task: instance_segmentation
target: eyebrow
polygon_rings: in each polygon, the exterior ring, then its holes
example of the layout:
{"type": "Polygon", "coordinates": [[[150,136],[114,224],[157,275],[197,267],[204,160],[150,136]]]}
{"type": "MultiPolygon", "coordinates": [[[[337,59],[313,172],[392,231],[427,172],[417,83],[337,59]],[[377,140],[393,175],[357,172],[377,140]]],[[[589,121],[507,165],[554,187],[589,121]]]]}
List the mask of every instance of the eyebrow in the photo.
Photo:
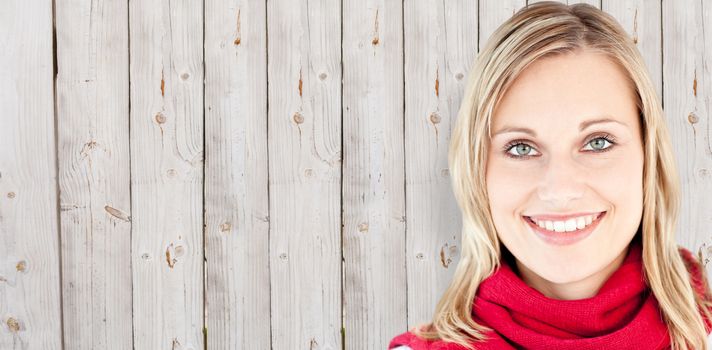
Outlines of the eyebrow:
{"type": "MultiPolygon", "coordinates": [[[[603,117],[605,118],[601,118],[584,121],[579,125],[579,132],[584,130],[592,125],[602,123],[617,123],[626,127],[628,127],[626,123],[607,117],[603,117]]],[[[537,137],[536,132],[532,129],[520,127],[512,127],[506,126],[501,129],[492,135],[492,137],[496,136],[500,134],[511,132],[519,132],[528,134],[534,137],[537,137]]]]}

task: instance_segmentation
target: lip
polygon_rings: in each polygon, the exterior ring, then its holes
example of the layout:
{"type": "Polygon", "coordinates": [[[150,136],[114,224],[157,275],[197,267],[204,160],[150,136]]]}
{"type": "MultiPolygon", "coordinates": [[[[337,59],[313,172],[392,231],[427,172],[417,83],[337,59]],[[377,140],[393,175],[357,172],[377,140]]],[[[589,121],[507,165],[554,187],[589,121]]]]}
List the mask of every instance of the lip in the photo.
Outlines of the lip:
{"type": "MultiPolygon", "coordinates": [[[[597,227],[603,218],[606,216],[607,212],[603,211],[598,218],[589,225],[582,229],[571,232],[554,232],[542,229],[528,217],[523,217],[524,220],[535,234],[544,241],[549,244],[561,246],[562,245],[570,245],[582,240],[589,236],[597,227]]],[[[537,218],[541,218],[541,216],[537,216],[537,218]]]]}
{"type": "Polygon", "coordinates": [[[553,214],[549,215],[545,214],[539,215],[525,215],[531,218],[535,218],[539,220],[558,221],[565,221],[569,219],[578,217],[582,216],[593,215],[598,215],[599,213],[603,213],[606,211],[598,211],[594,212],[584,212],[562,215],[557,215],[553,214]]]}

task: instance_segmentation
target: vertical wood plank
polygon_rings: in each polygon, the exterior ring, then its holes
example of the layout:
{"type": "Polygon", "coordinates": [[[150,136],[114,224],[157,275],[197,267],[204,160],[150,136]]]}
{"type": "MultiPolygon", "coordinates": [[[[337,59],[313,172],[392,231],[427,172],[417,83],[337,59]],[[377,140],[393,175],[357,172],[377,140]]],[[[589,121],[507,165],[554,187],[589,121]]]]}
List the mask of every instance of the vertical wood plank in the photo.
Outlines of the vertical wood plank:
{"type": "Polygon", "coordinates": [[[58,228],[58,216],[54,100],[53,91],[53,10],[51,1],[3,2],[0,12],[0,93],[0,183],[0,349],[62,349],[60,267],[58,228]]]}
{"type": "Polygon", "coordinates": [[[461,228],[461,215],[452,192],[447,157],[451,129],[457,113],[466,81],[465,77],[477,53],[477,31],[478,23],[476,3],[469,1],[432,2],[409,1],[404,4],[405,64],[405,142],[407,235],[408,321],[409,327],[430,321],[437,303],[451,279],[459,259],[461,228]]]}
{"type": "Polygon", "coordinates": [[[526,0],[479,0],[479,10],[482,15],[480,16],[479,29],[479,50],[483,49],[487,41],[492,34],[503,22],[512,17],[514,13],[526,5],[526,0]]]}
{"type": "Polygon", "coordinates": [[[65,0],[56,2],[57,59],[58,73],[56,82],[57,100],[60,214],[62,253],[62,280],[65,347],[69,349],[129,349],[133,347],[132,334],[132,305],[129,140],[128,1],[65,0]]]}
{"type": "Polygon", "coordinates": [[[203,10],[201,1],[178,1],[131,1],[129,6],[131,103],[130,124],[132,207],[132,242],[134,339],[135,349],[203,349],[203,284],[203,48],[203,10]]]}
{"type": "Polygon", "coordinates": [[[627,32],[632,37],[645,61],[650,76],[655,85],[657,95],[662,99],[662,52],[661,3],[657,1],[633,0],[618,1],[614,0],[603,0],[602,8],[606,12],[614,16],[627,32]]]}
{"type": "Polygon", "coordinates": [[[343,145],[345,157],[343,166],[344,278],[344,326],[346,349],[385,349],[393,335],[407,330],[405,250],[405,212],[403,122],[404,115],[403,70],[403,27],[401,2],[378,0],[345,0],[343,4],[343,58],[344,84],[342,112],[344,116],[343,145]]]}
{"type": "MultiPolygon", "coordinates": [[[[679,244],[686,247],[701,256],[709,274],[712,274],[712,264],[708,264],[712,257],[712,210],[712,129],[712,123],[710,99],[712,95],[710,67],[712,63],[712,27],[704,24],[712,21],[712,6],[701,1],[684,0],[675,2],[664,1],[662,7],[662,54],[663,104],[680,176],[682,195],[681,210],[677,228],[677,240],[679,244]]],[[[712,334],[708,338],[708,345],[712,347],[712,334]]]]}
{"type": "MultiPolygon", "coordinates": [[[[578,3],[586,3],[596,7],[600,9],[601,7],[601,1],[603,0],[552,0],[558,2],[565,3],[569,5],[575,4],[578,3]]],[[[528,0],[527,3],[530,4],[545,1],[547,0],[528,0]]]]}
{"type": "Polygon", "coordinates": [[[205,84],[206,148],[205,181],[206,255],[207,272],[206,285],[207,343],[209,349],[270,349],[270,321],[269,238],[267,146],[267,112],[266,1],[251,1],[239,0],[225,1],[207,0],[205,4],[205,50],[206,80],[205,84]]]}
{"type": "Polygon", "coordinates": [[[340,329],[342,321],[341,274],[341,111],[341,15],[340,2],[328,0],[308,1],[275,0],[268,2],[268,96],[270,236],[272,347],[276,349],[304,348],[315,349],[340,349],[342,342],[340,329]]]}
{"type": "MultiPolygon", "coordinates": [[[[675,2],[663,2],[662,12],[663,24],[663,51],[664,107],[668,125],[670,129],[680,173],[682,186],[682,205],[680,219],[678,223],[678,243],[701,254],[707,263],[712,256],[712,209],[712,139],[712,125],[710,100],[712,95],[710,68],[712,64],[712,26],[704,24],[712,21],[712,5],[697,1],[686,0],[675,2]]],[[[712,264],[707,264],[708,273],[712,273],[712,264]]]]}

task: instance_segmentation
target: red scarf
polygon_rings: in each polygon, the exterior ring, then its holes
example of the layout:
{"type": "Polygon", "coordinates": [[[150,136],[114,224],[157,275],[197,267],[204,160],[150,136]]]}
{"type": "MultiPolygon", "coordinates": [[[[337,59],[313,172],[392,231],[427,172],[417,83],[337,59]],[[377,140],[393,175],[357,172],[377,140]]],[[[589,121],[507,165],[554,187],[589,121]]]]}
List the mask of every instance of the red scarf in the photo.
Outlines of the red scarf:
{"type": "MultiPolygon", "coordinates": [[[[644,280],[641,245],[636,238],[631,245],[627,256],[622,264],[607,280],[596,295],[588,299],[572,300],[551,299],[529,286],[513,271],[508,263],[502,261],[499,269],[479,285],[473,305],[473,316],[476,322],[492,329],[487,335],[490,339],[484,342],[473,343],[476,349],[578,349],[669,349],[670,341],[666,326],[661,319],[658,304],[644,280]]],[[[415,350],[465,350],[461,345],[439,341],[424,341],[409,331],[392,338],[388,350],[404,344],[415,350]]],[[[699,264],[688,250],[681,247],[680,251],[690,271],[695,290],[703,296],[706,291],[699,264]]],[[[712,322],[706,319],[708,335],[712,327],[712,322]]]]}

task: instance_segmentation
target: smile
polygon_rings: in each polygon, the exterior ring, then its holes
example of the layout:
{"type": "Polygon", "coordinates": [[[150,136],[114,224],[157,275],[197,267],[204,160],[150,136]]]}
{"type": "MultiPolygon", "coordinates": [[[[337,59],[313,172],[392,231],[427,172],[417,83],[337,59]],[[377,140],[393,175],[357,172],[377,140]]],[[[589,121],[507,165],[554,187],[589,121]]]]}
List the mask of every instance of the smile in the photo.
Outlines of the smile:
{"type": "Polygon", "coordinates": [[[523,216],[528,225],[535,234],[549,244],[560,245],[566,245],[575,243],[585,238],[592,233],[605,216],[606,211],[595,213],[575,216],[566,218],[566,220],[558,219],[554,217],[547,217],[539,216],[535,217],[523,216]]]}

